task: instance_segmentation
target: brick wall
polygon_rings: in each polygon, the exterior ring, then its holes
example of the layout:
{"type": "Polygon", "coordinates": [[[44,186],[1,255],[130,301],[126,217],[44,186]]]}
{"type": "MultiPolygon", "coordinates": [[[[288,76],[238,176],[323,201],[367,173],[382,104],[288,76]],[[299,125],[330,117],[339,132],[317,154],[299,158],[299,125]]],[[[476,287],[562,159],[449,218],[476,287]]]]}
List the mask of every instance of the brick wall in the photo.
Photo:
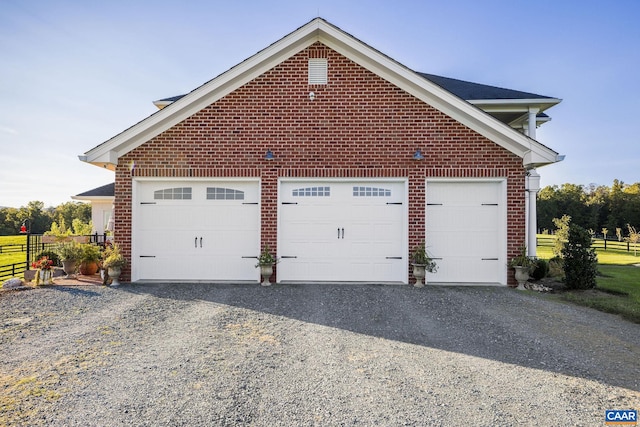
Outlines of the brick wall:
{"type": "MultiPolygon", "coordinates": [[[[278,177],[407,177],[409,181],[409,248],[419,243],[425,231],[425,197],[424,182],[426,177],[506,177],[508,197],[508,258],[514,256],[525,238],[524,197],[525,172],[520,158],[328,48],[317,43],[120,158],[116,173],[116,239],[129,257],[131,248],[131,176],[162,177],[260,177],[262,181],[262,241],[276,250],[276,193],[278,177]],[[307,64],[310,57],[328,59],[328,84],[309,86],[307,80],[307,64]],[[418,147],[426,158],[416,163],[411,157],[418,147]],[[276,158],[270,162],[263,159],[269,148],[276,158]],[[308,99],[311,91],[315,92],[315,100],[308,99]]],[[[129,280],[131,271],[127,268],[123,280],[129,280]]]]}

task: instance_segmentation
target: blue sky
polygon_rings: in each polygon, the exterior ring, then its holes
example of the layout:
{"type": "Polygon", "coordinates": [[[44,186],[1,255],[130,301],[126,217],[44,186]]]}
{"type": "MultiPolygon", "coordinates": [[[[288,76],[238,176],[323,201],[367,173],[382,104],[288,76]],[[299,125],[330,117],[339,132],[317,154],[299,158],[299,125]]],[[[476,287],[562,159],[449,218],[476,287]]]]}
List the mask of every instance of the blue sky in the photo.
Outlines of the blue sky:
{"type": "Polygon", "coordinates": [[[414,70],[561,98],[563,102],[547,112],[553,119],[538,130],[538,140],[566,156],[565,162],[539,169],[543,186],[566,183],[610,185],[615,177],[627,183],[640,182],[640,139],[636,125],[640,105],[640,1],[618,0],[613,2],[546,0],[533,2],[486,0],[482,1],[277,1],[153,1],[114,0],[108,1],[0,0],[0,154],[0,206],[20,207],[35,199],[51,207],[71,200],[71,196],[113,181],[112,173],[78,161],[78,156],[156,111],[152,101],[190,91],[315,18],[319,16],[414,70]]]}

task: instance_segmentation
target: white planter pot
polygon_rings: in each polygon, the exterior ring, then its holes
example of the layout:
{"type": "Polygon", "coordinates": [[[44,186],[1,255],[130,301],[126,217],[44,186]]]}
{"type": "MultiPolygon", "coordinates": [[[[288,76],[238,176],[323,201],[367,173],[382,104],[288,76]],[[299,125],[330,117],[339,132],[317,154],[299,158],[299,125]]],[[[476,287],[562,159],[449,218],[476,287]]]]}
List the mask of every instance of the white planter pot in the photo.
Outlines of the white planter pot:
{"type": "Polygon", "coordinates": [[[426,265],[416,264],[412,264],[413,266],[413,275],[416,279],[416,284],[415,282],[414,287],[418,287],[420,288],[424,286],[426,282],[422,282],[426,275],[425,266],[426,265]]]}
{"type": "Polygon", "coordinates": [[[260,268],[260,272],[262,279],[261,285],[264,286],[270,286],[271,284],[269,280],[269,279],[273,273],[273,265],[261,265],[260,268]]]}
{"type": "Polygon", "coordinates": [[[63,260],[62,262],[64,271],[67,276],[72,275],[76,270],[76,264],[77,264],[75,260],[63,260]]]}
{"type": "Polygon", "coordinates": [[[118,286],[122,283],[119,282],[119,278],[121,274],[121,268],[119,267],[109,267],[108,270],[108,275],[112,280],[112,286],[118,286]]]}
{"type": "Polygon", "coordinates": [[[518,285],[517,289],[523,290],[525,289],[525,285],[527,282],[529,278],[529,268],[527,267],[518,266],[514,266],[515,272],[515,278],[518,283],[518,285]]]}

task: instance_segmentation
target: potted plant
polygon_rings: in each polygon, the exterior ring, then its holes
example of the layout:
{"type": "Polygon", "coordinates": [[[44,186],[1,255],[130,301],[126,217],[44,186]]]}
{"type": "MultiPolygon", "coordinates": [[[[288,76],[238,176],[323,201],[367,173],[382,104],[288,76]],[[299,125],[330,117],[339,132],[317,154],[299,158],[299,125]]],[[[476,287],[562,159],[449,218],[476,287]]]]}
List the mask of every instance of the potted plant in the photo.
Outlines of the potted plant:
{"type": "Polygon", "coordinates": [[[271,253],[268,245],[265,245],[264,249],[258,257],[258,262],[255,267],[259,267],[262,279],[261,286],[271,286],[269,279],[273,273],[273,266],[279,262],[279,259],[272,254],[271,253]]]}
{"type": "Polygon", "coordinates": [[[41,283],[44,285],[53,284],[53,268],[54,262],[46,256],[43,256],[36,261],[32,263],[32,268],[37,269],[37,272],[35,277],[36,285],[40,285],[41,283]]]}
{"type": "Polygon", "coordinates": [[[82,254],[80,268],[80,273],[83,275],[94,275],[98,270],[98,262],[101,256],[100,249],[97,245],[86,243],[81,245],[82,250],[82,254]]]}
{"type": "Polygon", "coordinates": [[[120,284],[119,280],[118,280],[121,273],[121,269],[125,266],[127,261],[125,257],[121,254],[118,245],[114,243],[113,245],[106,248],[103,255],[103,267],[107,272],[108,276],[112,279],[112,286],[119,286],[120,284]]]}
{"type": "Polygon", "coordinates": [[[78,243],[72,242],[68,242],[70,243],[65,243],[59,246],[57,250],[57,253],[62,261],[63,269],[66,275],[68,276],[76,272],[77,263],[81,260],[82,256],[82,249],[78,243]]]}
{"type": "Polygon", "coordinates": [[[424,287],[423,279],[426,277],[426,272],[437,272],[437,267],[436,262],[430,257],[426,249],[424,240],[420,245],[416,246],[412,253],[411,259],[413,268],[413,274],[416,279],[415,287],[424,287]]]}
{"type": "Polygon", "coordinates": [[[525,289],[525,284],[529,279],[530,274],[533,269],[535,269],[537,262],[534,258],[527,256],[527,249],[526,245],[522,245],[519,250],[519,254],[515,257],[509,262],[509,266],[514,268],[515,272],[515,278],[518,283],[517,289],[525,289]]]}

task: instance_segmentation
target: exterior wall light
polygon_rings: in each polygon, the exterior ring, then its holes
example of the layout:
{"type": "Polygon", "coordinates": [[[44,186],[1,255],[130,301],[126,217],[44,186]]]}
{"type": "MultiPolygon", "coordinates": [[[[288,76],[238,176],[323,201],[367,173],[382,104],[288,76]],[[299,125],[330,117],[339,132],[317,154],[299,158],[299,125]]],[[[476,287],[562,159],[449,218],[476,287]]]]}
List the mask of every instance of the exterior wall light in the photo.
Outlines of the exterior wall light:
{"type": "Polygon", "coordinates": [[[415,153],[413,155],[413,159],[416,160],[424,160],[424,158],[423,154],[422,154],[420,149],[417,149],[415,153]]]}
{"type": "Polygon", "coordinates": [[[264,157],[265,160],[273,160],[274,158],[274,156],[271,150],[269,149],[268,149],[264,157]]]}
{"type": "Polygon", "coordinates": [[[315,93],[314,92],[310,92],[309,95],[309,99],[312,101],[314,101],[315,97],[315,93]]]}

